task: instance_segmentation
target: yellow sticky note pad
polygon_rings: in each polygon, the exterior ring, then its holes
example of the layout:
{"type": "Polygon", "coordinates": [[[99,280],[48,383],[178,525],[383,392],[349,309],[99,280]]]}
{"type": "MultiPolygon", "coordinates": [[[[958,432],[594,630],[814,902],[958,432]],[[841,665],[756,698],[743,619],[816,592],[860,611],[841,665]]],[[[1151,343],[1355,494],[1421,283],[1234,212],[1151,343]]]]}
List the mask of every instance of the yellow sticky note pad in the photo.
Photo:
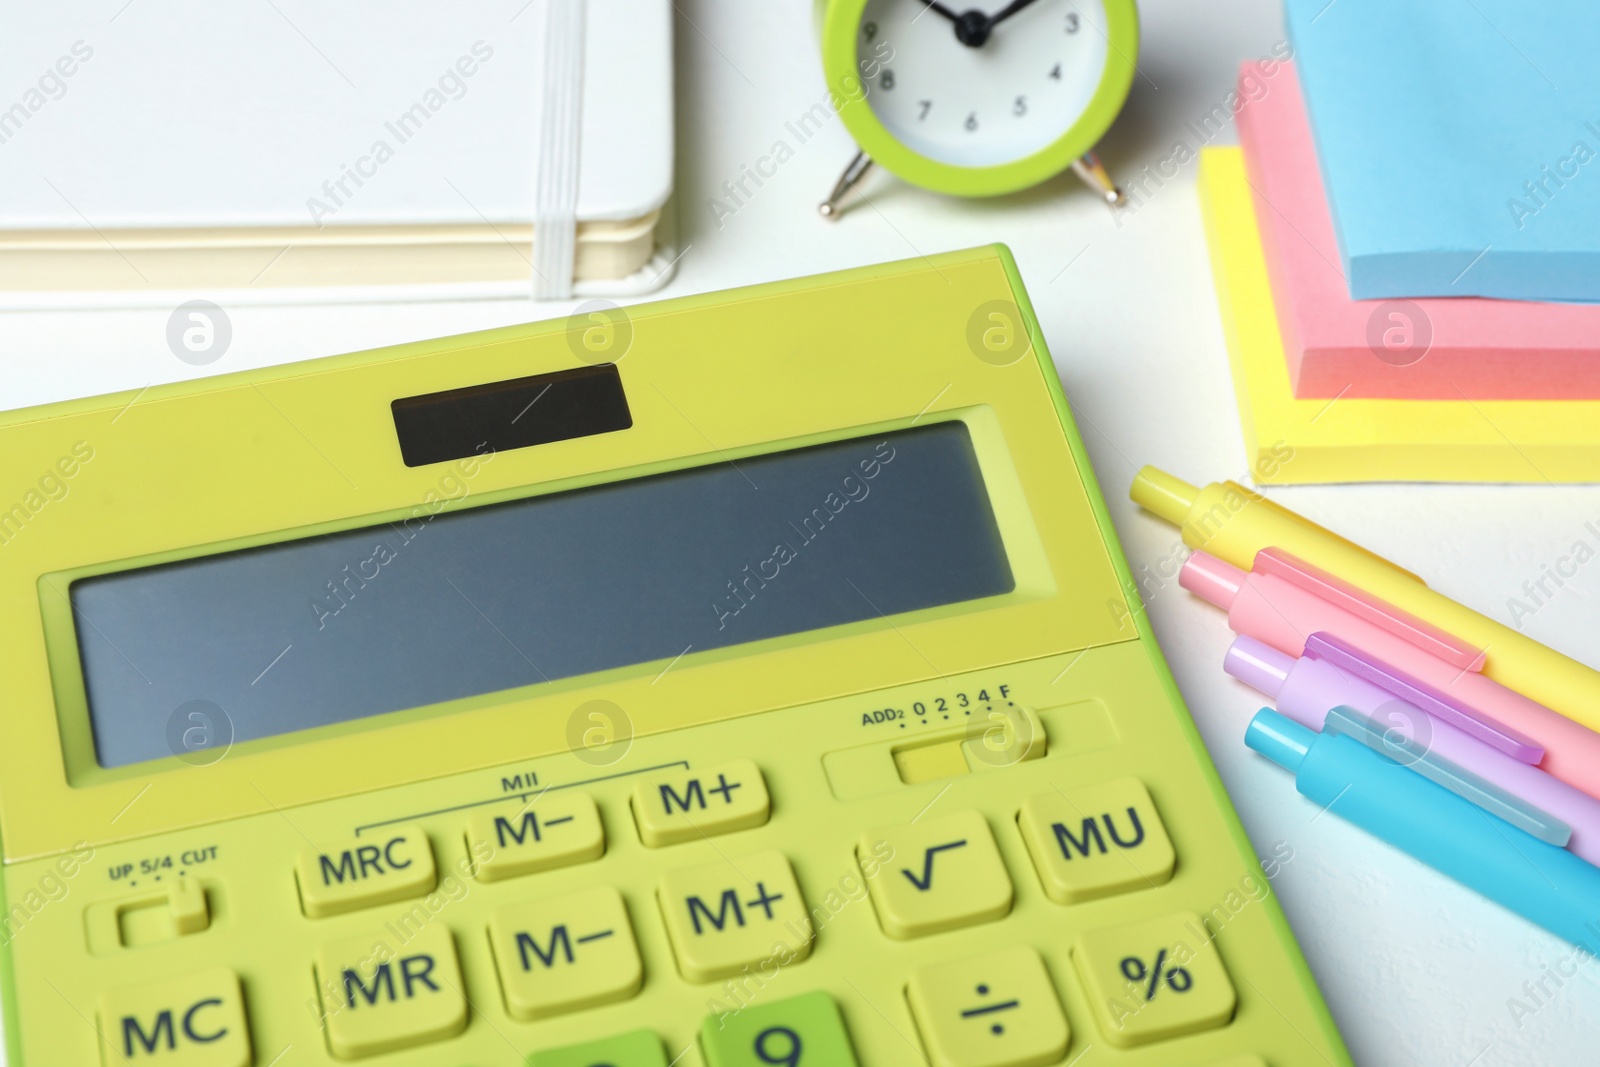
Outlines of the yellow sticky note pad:
{"type": "Polygon", "coordinates": [[[1402,481],[1545,483],[1600,481],[1600,401],[1499,401],[1294,398],[1241,150],[1235,146],[1202,149],[1199,180],[1202,207],[1245,443],[1255,481],[1272,484],[1402,481]]]}

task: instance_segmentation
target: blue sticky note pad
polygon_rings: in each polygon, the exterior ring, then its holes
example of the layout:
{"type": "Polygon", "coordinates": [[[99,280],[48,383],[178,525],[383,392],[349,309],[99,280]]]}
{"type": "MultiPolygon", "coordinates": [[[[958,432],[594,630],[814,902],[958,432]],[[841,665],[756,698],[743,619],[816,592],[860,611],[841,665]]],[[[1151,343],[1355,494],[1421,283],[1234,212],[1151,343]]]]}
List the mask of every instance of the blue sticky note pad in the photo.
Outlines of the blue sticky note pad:
{"type": "Polygon", "coordinates": [[[1600,301],[1600,4],[1592,0],[1479,0],[1451,5],[1409,0],[1285,0],[1286,16],[1352,299],[1477,296],[1525,300],[1600,301]]]}

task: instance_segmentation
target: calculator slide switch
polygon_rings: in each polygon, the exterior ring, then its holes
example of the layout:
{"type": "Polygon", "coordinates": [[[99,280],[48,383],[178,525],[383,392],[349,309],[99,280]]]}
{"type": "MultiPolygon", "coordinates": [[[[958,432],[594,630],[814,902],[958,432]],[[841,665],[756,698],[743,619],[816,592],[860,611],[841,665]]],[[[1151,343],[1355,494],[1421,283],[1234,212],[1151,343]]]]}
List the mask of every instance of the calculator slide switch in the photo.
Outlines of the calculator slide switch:
{"type": "Polygon", "coordinates": [[[770,816],[770,799],[761,770],[751,760],[741,759],[709,767],[653,777],[636,783],[631,801],[641,840],[647,847],[662,847],[763,825],[770,816]]]}
{"type": "Polygon", "coordinates": [[[1058,1063],[1066,1053],[1070,1037],[1070,1028],[1045,965],[1036,950],[1023,946],[964,960],[925,966],[914,972],[906,989],[907,997],[933,1067],[1041,1067],[1058,1063]]]}

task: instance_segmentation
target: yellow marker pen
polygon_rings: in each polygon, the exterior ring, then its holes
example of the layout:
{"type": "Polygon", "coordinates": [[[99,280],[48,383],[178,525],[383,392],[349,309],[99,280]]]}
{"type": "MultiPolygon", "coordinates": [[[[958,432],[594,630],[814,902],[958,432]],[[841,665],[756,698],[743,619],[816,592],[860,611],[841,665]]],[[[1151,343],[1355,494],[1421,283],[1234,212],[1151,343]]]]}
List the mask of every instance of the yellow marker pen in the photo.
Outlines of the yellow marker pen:
{"type": "Polygon", "coordinates": [[[1136,474],[1129,496],[1142,507],[1180,527],[1185,544],[1245,569],[1252,568],[1258,551],[1279,548],[1475,646],[1485,654],[1482,673],[1592,729],[1600,730],[1600,673],[1429,588],[1419,577],[1232,481],[1197,487],[1149,465],[1136,474]]]}

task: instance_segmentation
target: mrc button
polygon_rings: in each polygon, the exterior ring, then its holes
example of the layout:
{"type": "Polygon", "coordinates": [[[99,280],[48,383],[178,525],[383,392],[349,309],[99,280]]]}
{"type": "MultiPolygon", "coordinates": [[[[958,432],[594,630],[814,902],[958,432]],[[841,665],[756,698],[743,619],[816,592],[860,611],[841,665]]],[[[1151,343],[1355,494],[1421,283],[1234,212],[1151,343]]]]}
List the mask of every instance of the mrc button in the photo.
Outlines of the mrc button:
{"type": "Polygon", "coordinates": [[[303,913],[309,918],[321,918],[422,895],[432,890],[436,883],[435,861],[428,837],[420,827],[398,827],[324,846],[301,849],[296,862],[296,873],[303,913]]]}

